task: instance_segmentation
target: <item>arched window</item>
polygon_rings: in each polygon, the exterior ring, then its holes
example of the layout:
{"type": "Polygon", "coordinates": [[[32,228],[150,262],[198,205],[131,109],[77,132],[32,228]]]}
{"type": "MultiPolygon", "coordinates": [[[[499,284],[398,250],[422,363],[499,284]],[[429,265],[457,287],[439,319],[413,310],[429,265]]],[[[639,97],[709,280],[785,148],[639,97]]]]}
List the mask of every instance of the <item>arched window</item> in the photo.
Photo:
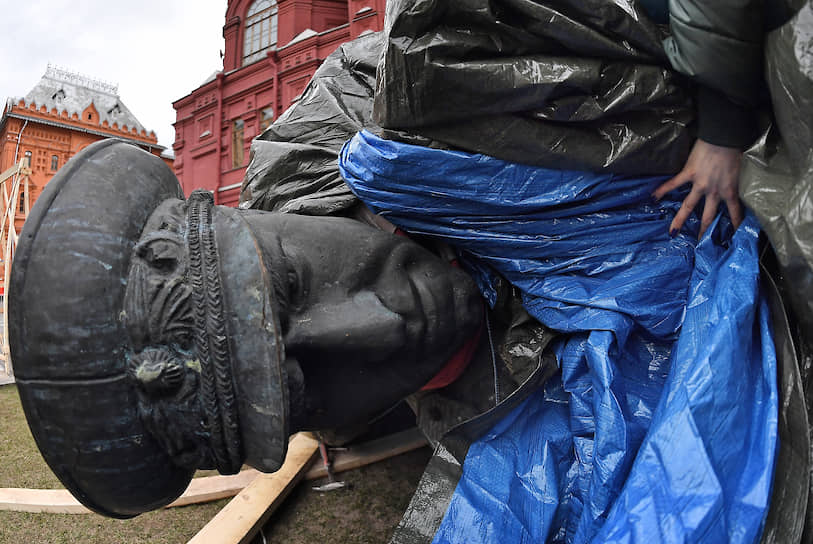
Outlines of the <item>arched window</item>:
{"type": "Polygon", "coordinates": [[[59,167],[59,159],[57,155],[52,155],[51,160],[51,171],[57,171],[59,167]]]}
{"type": "Polygon", "coordinates": [[[277,5],[275,0],[256,0],[249,9],[245,18],[244,39],[243,65],[247,65],[262,58],[268,50],[276,46],[277,38],[277,5]]]}
{"type": "Polygon", "coordinates": [[[30,151],[25,151],[24,155],[25,159],[25,166],[29,168],[31,168],[32,164],[32,152],[30,151]]]}

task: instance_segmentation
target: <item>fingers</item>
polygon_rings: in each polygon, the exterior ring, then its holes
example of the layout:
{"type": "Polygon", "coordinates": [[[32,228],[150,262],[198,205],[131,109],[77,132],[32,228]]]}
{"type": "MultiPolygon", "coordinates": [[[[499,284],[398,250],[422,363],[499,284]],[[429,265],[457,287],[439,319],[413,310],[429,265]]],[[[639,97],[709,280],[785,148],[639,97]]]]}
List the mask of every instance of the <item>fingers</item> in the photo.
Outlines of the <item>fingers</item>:
{"type": "Polygon", "coordinates": [[[652,195],[656,200],[660,200],[664,195],[676,188],[692,180],[693,175],[691,171],[685,169],[674,177],[662,184],[654,191],[652,195]]]}
{"type": "Polygon", "coordinates": [[[684,200],[680,208],[673,219],[669,229],[670,235],[673,236],[682,228],[685,222],[699,202],[703,195],[702,191],[696,187],[694,187],[684,200]]]}
{"type": "MultiPolygon", "coordinates": [[[[703,196],[705,196],[705,200],[698,237],[700,239],[713,222],[718,212],[720,201],[720,197],[715,193],[703,195],[702,191],[693,189],[683,202],[680,208],[676,214],[670,226],[670,235],[674,236],[683,226],[686,221],[703,196]]],[[[733,198],[725,201],[727,206],[731,221],[735,229],[740,225],[743,219],[743,209],[738,197],[733,198]]]]}
{"type": "Polygon", "coordinates": [[[729,214],[732,223],[735,229],[739,227],[743,219],[743,209],[738,197],[734,195],[734,197],[730,199],[726,199],[726,204],[729,214]]]}
{"type": "Polygon", "coordinates": [[[719,205],[720,199],[718,195],[712,193],[707,195],[706,196],[698,237],[700,239],[712,223],[717,213],[719,205]]]}
{"type": "Polygon", "coordinates": [[[673,237],[684,225],[690,214],[704,196],[706,200],[701,218],[700,231],[701,238],[713,221],[721,200],[726,203],[732,223],[736,228],[743,221],[743,210],[738,198],[738,188],[741,153],[738,149],[713,145],[698,139],[692,149],[685,165],[680,173],[657,188],[652,195],[655,199],[660,199],[668,192],[688,182],[692,182],[692,189],[681,205],[670,226],[670,233],[673,237]]]}

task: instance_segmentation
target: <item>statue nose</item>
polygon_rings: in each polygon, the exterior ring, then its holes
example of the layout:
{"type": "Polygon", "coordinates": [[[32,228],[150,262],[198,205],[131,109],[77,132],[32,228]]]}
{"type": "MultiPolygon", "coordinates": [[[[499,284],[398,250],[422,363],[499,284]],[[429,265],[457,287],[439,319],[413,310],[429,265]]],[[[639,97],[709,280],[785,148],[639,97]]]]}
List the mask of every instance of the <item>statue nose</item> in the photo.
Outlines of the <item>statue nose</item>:
{"type": "Polygon", "coordinates": [[[407,339],[405,318],[388,309],[374,293],[367,291],[362,291],[345,300],[333,303],[318,303],[290,317],[288,330],[285,336],[286,351],[294,355],[306,354],[312,356],[316,354],[337,355],[341,354],[354,355],[371,354],[376,359],[383,359],[403,347],[407,339]]]}

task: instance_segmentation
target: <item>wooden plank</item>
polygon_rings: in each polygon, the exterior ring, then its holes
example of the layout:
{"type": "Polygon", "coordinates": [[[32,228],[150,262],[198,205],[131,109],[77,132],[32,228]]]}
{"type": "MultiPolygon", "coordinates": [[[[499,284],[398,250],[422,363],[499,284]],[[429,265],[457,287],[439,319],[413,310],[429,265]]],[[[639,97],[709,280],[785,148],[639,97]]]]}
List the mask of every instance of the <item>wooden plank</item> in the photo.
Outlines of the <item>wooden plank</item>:
{"type": "Polygon", "coordinates": [[[13,364],[10,354],[8,330],[9,332],[8,313],[8,290],[10,279],[10,275],[13,258],[16,249],[17,239],[16,229],[14,224],[15,216],[15,208],[17,196],[19,189],[19,179],[16,179],[12,186],[11,197],[6,208],[3,223],[6,228],[6,238],[3,253],[3,284],[4,294],[2,303],[3,319],[2,344],[2,350],[4,357],[4,371],[7,376],[14,376],[13,364]]]}
{"type": "Polygon", "coordinates": [[[182,506],[207,502],[235,496],[262,473],[254,469],[246,469],[235,475],[223,476],[211,476],[196,478],[192,480],[183,495],[170,504],[166,508],[182,506]]]}
{"type": "Polygon", "coordinates": [[[88,509],[79,503],[67,490],[61,489],[52,490],[36,489],[5,488],[0,490],[0,510],[40,513],[83,514],[91,513],[88,509]]]}
{"type": "Polygon", "coordinates": [[[0,175],[0,183],[11,177],[19,172],[22,166],[19,164],[10,167],[0,175]]]}
{"type": "Polygon", "coordinates": [[[25,175],[24,180],[25,180],[24,185],[24,194],[23,192],[24,200],[24,217],[27,218],[29,214],[30,210],[30,177],[25,175]]]}
{"type": "Polygon", "coordinates": [[[1,347],[4,358],[4,363],[3,367],[5,375],[13,377],[13,365],[10,354],[8,333],[9,329],[8,316],[8,290],[13,256],[16,249],[17,240],[16,231],[14,224],[16,199],[19,188],[19,179],[15,179],[11,191],[11,196],[7,203],[7,205],[2,223],[6,230],[6,238],[3,250],[3,288],[4,290],[2,304],[3,320],[2,343],[1,347]]]}
{"type": "MultiPolygon", "coordinates": [[[[4,213],[2,223],[2,229],[6,229],[6,222],[13,226],[14,216],[15,216],[14,211],[13,203],[10,199],[10,197],[7,193],[5,187],[3,191],[4,201],[4,213]]],[[[0,240],[3,239],[3,230],[0,230],[0,240]]],[[[9,190],[13,191],[13,185],[17,185],[15,182],[9,190]]]]}
{"type": "MultiPolygon", "coordinates": [[[[43,512],[69,514],[84,514],[92,512],[79,503],[66,489],[47,490],[43,489],[0,488],[0,510],[28,512],[43,512]]],[[[193,479],[183,494],[166,508],[174,507],[213,501],[234,496],[261,473],[253,469],[249,469],[232,476],[210,476],[193,479]]]]}
{"type": "MultiPolygon", "coordinates": [[[[84,514],[92,512],[79,503],[66,489],[47,490],[43,489],[0,488],[0,510],[27,512],[43,512],[67,514],[84,514]]],[[[253,469],[249,469],[232,476],[212,476],[193,479],[184,493],[166,508],[213,501],[234,496],[261,473],[253,469]]]]}
{"type": "Polygon", "coordinates": [[[263,474],[254,480],[230,502],[190,540],[188,544],[209,544],[215,542],[219,544],[247,544],[302,477],[318,451],[318,441],[306,434],[300,432],[291,440],[285,461],[280,470],[272,474],[263,474]]]}
{"type": "MultiPolygon", "coordinates": [[[[362,444],[353,446],[346,451],[340,451],[335,454],[333,461],[333,471],[336,473],[361,467],[411,451],[427,445],[427,440],[417,428],[413,428],[362,444]]],[[[309,480],[327,477],[327,470],[321,462],[315,462],[310,470],[306,473],[305,478],[309,480]]]]}
{"type": "MultiPolygon", "coordinates": [[[[334,458],[334,472],[337,473],[367,465],[411,451],[428,444],[418,429],[411,429],[352,447],[346,451],[338,451],[334,458]]],[[[86,514],[91,512],[78,502],[67,490],[61,489],[52,490],[9,488],[0,488],[0,511],[41,512],[69,514],[86,514]]],[[[227,476],[207,476],[193,479],[184,494],[166,508],[202,503],[235,496],[260,476],[268,477],[273,475],[264,474],[254,469],[246,469],[235,475],[227,476]]],[[[327,476],[327,471],[318,458],[307,464],[311,468],[304,474],[303,479],[312,480],[327,476]]],[[[294,437],[290,447],[293,452],[294,437]]]]}

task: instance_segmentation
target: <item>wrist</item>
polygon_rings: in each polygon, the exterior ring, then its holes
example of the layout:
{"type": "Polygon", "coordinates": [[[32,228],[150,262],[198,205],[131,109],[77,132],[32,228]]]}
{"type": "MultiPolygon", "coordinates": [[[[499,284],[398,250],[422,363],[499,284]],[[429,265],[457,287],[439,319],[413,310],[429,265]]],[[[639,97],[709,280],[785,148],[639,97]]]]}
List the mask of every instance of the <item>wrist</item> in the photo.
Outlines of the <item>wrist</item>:
{"type": "Polygon", "coordinates": [[[705,142],[719,147],[734,148],[742,150],[750,146],[756,136],[756,127],[755,114],[753,109],[733,102],[724,95],[712,89],[700,86],[698,90],[697,102],[698,122],[698,138],[705,142]]]}

